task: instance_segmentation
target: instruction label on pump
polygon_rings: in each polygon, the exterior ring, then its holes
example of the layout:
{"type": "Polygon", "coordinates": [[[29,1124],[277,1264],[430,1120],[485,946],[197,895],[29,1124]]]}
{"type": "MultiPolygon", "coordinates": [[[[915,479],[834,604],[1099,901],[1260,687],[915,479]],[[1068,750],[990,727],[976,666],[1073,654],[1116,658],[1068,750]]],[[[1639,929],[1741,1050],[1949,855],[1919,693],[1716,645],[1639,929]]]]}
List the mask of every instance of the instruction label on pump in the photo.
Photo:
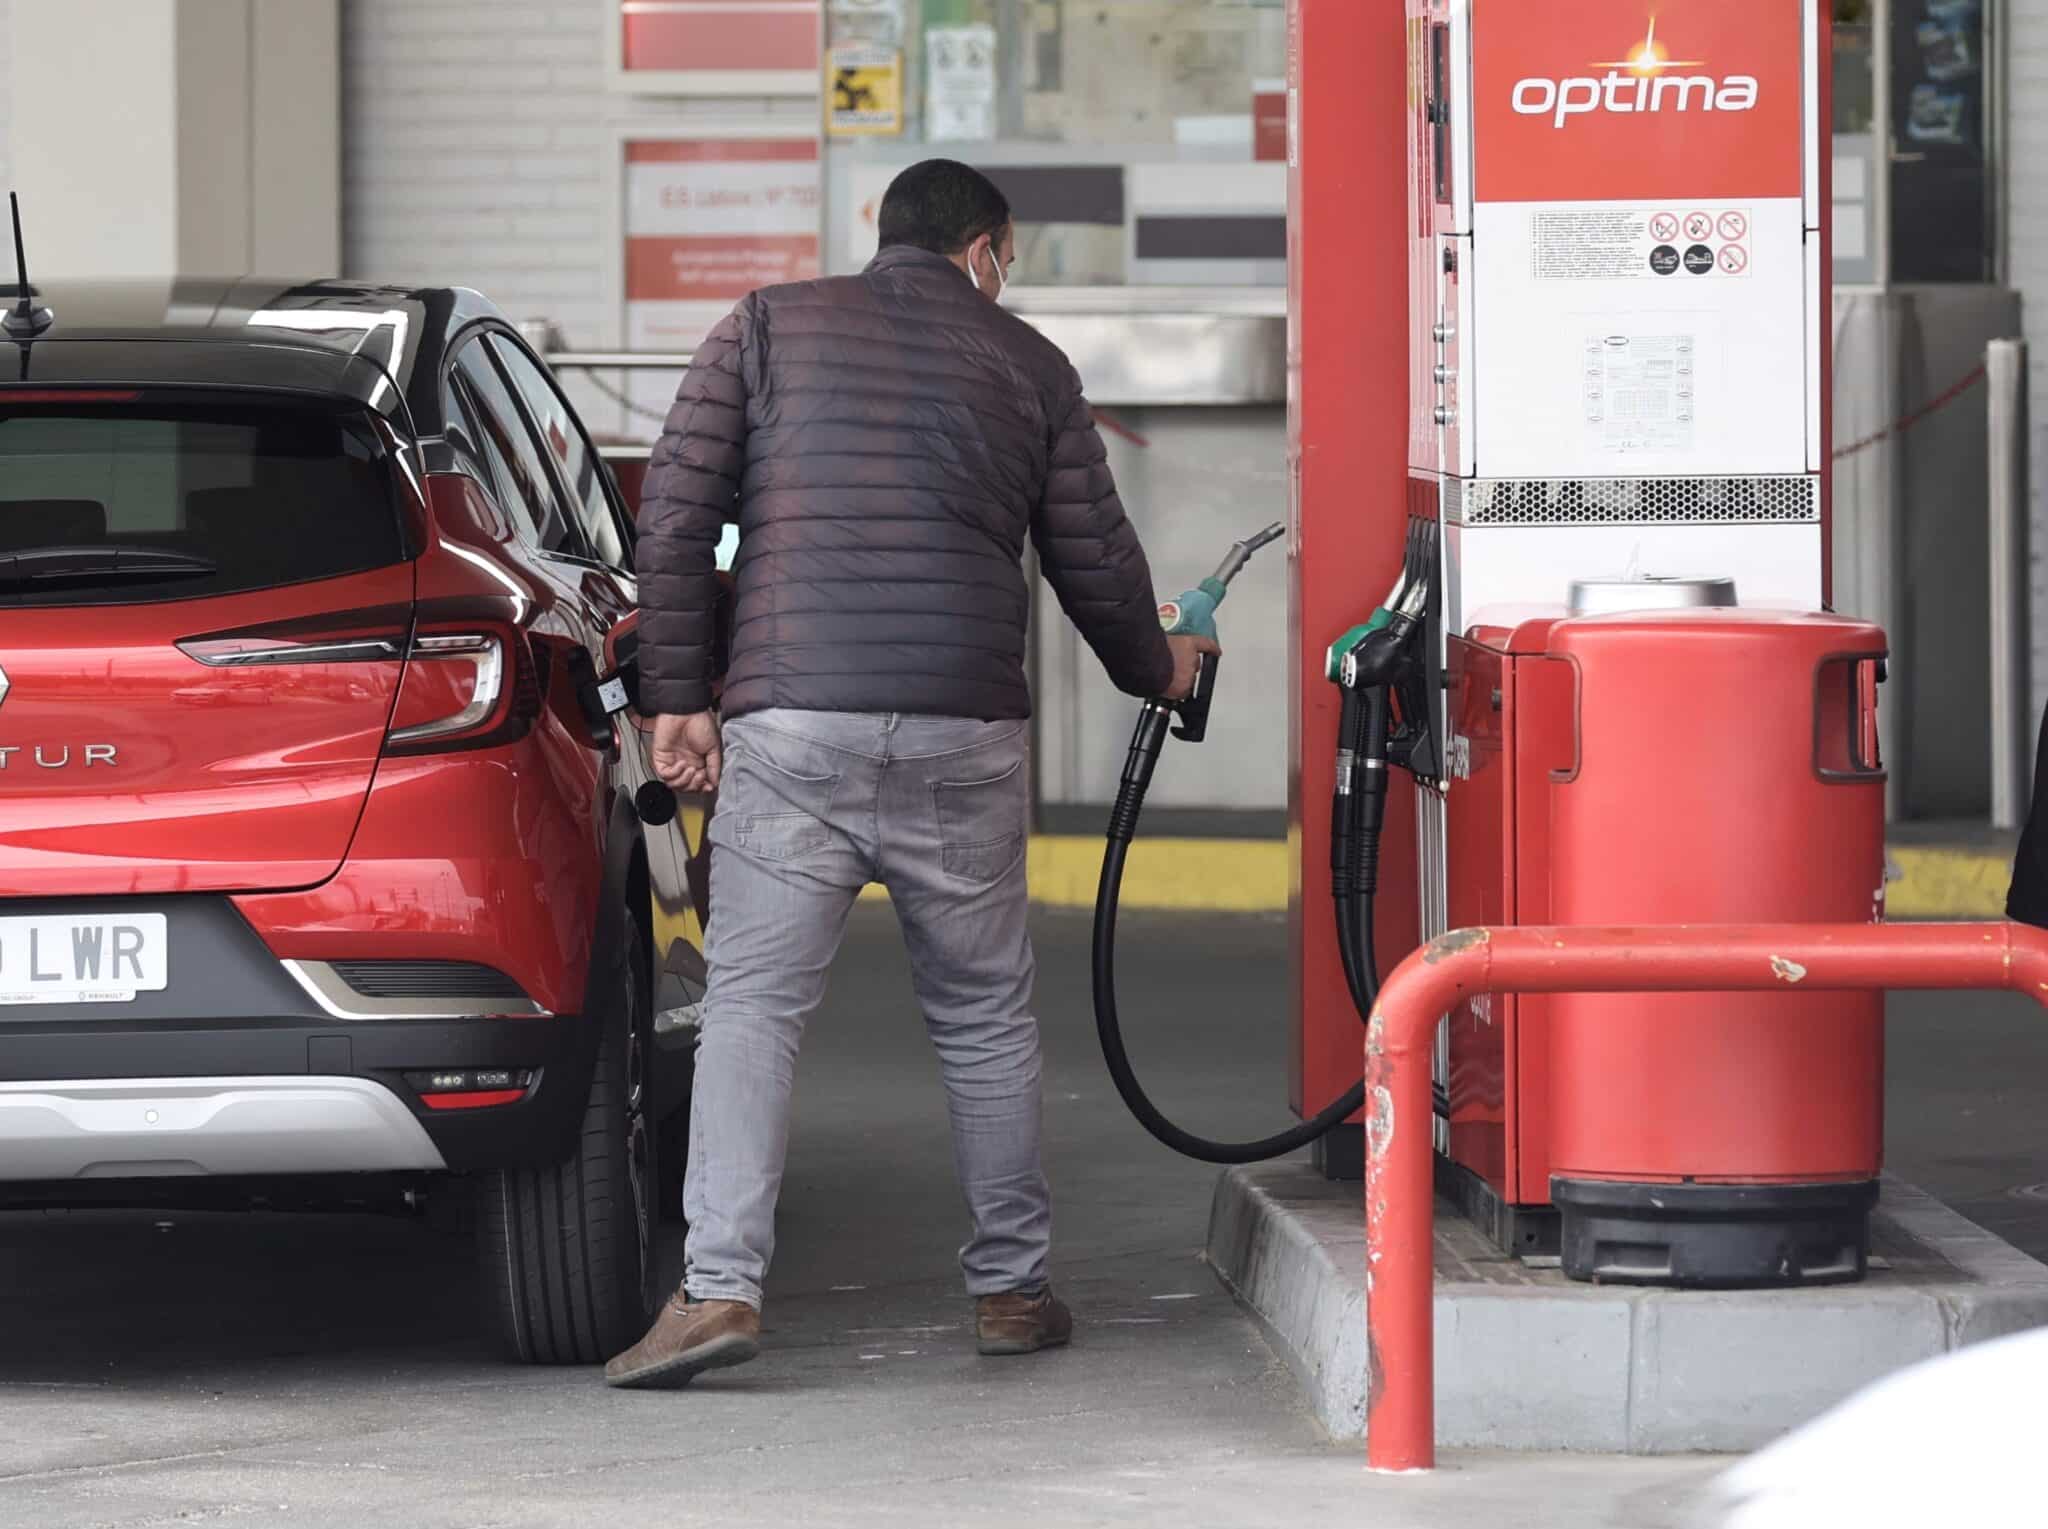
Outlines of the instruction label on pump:
{"type": "Polygon", "coordinates": [[[1649,336],[1589,336],[1584,343],[1582,362],[1584,416],[1589,449],[1608,454],[1664,453],[1690,450],[1693,446],[1697,394],[1696,343],[1692,335],[1649,336]]]}
{"type": "Polygon", "coordinates": [[[1683,282],[1702,277],[1745,277],[1749,274],[1751,219],[1749,208],[1670,207],[1637,209],[1577,208],[1538,211],[1531,214],[1533,275],[1539,281],[1669,280],[1683,282]]]}

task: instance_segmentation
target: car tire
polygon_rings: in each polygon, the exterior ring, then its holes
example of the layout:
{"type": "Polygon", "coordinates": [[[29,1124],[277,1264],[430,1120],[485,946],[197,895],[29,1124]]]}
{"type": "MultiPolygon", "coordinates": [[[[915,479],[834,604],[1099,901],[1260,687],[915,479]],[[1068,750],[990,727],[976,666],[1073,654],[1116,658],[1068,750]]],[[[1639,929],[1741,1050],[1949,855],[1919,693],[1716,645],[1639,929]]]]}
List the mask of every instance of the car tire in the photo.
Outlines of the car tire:
{"type": "Polygon", "coordinates": [[[629,916],[612,977],[616,1005],[599,1039],[591,1085],[576,1143],[565,1158],[553,1165],[491,1170],[477,1184],[478,1243],[483,1279],[502,1346],[511,1360],[529,1364],[595,1364],[626,1348],[642,1335],[656,1306],[658,1220],[652,1187],[659,1182],[660,1137],[651,1096],[653,1032],[645,940],[638,920],[629,916]]]}

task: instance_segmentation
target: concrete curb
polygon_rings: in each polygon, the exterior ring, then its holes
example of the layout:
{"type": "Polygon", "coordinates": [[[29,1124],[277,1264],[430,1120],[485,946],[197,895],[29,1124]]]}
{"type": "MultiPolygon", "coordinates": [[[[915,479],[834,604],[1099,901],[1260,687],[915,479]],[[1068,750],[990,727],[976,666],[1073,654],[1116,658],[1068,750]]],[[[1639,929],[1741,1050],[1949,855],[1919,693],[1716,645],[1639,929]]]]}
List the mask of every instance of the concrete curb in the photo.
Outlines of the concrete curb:
{"type": "MultiPolygon", "coordinates": [[[[1439,1219],[1436,1327],[1438,1440],[1442,1446],[1651,1454],[1751,1450],[1808,1421],[1872,1380],[1952,1349],[2048,1322],[2048,1269],[1910,1186],[1888,1178],[1873,1238],[1888,1265],[1860,1286],[1788,1291],[1689,1292],[1575,1285],[1553,1272],[1531,1271],[1483,1247],[1475,1231],[1454,1217],[1439,1219]]],[[[1363,1218],[1356,1185],[1329,1184],[1304,1165],[1234,1169],[1221,1176],[1213,1199],[1208,1256],[1223,1282],[1254,1315],[1300,1380],[1311,1407],[1334,1437],[1362,1437],[1365,1401],[1363,1218]]]]}
{"type": "Polygon", "coordinates": [[[1347,1229],[1335,1206],[1300,1200],[1287,1201],[1240,1169],[1221,1175],[1213,1199],[1206,1257],[1225,1285],[1259,1322],[1272,1346],[1289,1362],[1323,1425],[1337,1438],[1364,1437],[1366,1345],[1362,1205],[1347,1229]]]}

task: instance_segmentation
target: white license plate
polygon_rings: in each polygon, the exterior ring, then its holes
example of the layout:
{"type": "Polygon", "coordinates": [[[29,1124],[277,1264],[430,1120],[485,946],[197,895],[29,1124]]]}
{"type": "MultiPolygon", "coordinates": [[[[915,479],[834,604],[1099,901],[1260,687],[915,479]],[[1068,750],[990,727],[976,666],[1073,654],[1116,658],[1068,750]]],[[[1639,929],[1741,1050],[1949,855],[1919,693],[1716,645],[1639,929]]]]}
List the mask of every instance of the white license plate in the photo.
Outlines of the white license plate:
{"type": "Polygon", "coordinates": [[[0,1004],[132,1002],[138,992],[165,990],[168,980],[168,940],[166,916],[157,912],[99,916],[0,917],[0,1004]]]}

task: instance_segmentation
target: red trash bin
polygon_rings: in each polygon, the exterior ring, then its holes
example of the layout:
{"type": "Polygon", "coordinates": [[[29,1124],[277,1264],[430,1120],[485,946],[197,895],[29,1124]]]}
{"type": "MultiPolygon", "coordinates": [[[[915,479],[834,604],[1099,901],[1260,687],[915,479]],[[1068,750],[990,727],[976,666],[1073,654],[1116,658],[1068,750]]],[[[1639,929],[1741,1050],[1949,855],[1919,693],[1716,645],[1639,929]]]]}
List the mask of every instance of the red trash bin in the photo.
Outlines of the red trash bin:
{"type": "MultiPolygon", "coordinates": [[[[1876,741],[1876,693],[1887,648],[1882,630],[1862,621],[1740,608],[1575,618],[1555,627],[1549,650],[1577,671],[1577,760],[1551,783],[1551,916],[1561,925],[1876,921],[1884,909],[1884,776],[1876,741]]],[[[1688,1285],[1785,1284],[1860,1279],[1882,1158],[1883,995],[1799,991],[1803,970],[1786,961],[1783,994],[1564,995],[1552,1002],[1552,1199],[1561,1212],[1565,1271],[1575,1278],[1688,1285]]]]}

